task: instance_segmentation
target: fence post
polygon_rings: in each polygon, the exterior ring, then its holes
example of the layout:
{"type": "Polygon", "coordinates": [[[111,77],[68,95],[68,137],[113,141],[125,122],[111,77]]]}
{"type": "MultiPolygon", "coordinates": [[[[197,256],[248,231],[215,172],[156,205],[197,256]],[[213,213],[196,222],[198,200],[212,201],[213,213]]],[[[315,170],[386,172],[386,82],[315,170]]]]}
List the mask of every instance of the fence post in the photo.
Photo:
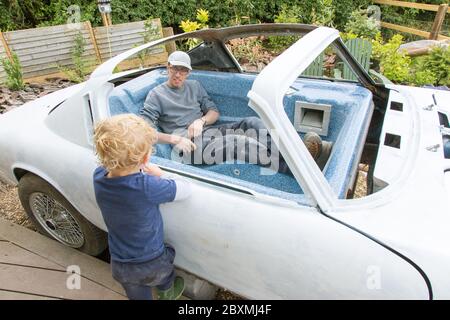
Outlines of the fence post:
{"type": "Polygon", "coordinates": [[[89,20],[85,22],[85,23],[90,35],[91,40],[93,44],[96,55],[99,62],[101,65],[102,61],[100,51],[99,51],[95,35],[91,24],[89,20]]]}
{"type": "Polygon", "coordinates": [[[0,40],[2,43],[5,49],[6,54],[8,58],[12,63],[13,61],[13,59],[12,54],[3,33],[0,30],[0,40]]]}
{"type": "Polygon", "coordinates": [[[429,38],[431,40],[437,40],[446,14],[448,8],[448,4],[440,4],[437,12],[435,18],[432,28],[429,38]]]}
{"type": "MultiPolygon", "coordinates": [[[[174,41],[171,41],[165,45],[166,49],[166,50],[168,53],[169,54],[175,51],[176,51],[176,45],[174,41]]],[[[173,28],[171,27],[166,27],[162,29],[163,35],[163,37],[167,37],[172,36],[174,35],[173,28]]]]}

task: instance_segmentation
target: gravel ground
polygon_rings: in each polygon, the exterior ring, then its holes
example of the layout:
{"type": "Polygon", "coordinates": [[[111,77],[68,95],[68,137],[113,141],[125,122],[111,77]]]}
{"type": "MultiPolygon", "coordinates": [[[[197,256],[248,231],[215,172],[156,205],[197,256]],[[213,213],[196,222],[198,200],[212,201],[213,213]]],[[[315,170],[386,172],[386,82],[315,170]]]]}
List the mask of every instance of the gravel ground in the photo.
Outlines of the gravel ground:
{"type": "Polygon", "coordinates": [[[32,223],[28,218],[22,207],[17,194],[17,188],[10,186],[4,184],[0,182],[0,217],[13,222],[20,225],[36,231],[32,223]]]}
{"type": "MultiPolygon", "coordinates": [[[[31,84],[24,90],[17,92],[12,92],[5,88],[0,86],[0,114],[19,106],[25,102],[32,100],[59,89],[72,85],[70,82],[60,79],[50,79],[52,82],[41,84],[31,84]]],[[[21,205],[18,195],[16,187],[6,185],[0,181],[0,217],[35,231],[36,229],[28,218],[21,205]]],[[[366,180],[367,166],[360,164],[356,190],[354,197],[358,198],[366,195],[366,180]]],[[[221,289],[217,292],[216,299],[221,300],[238,300],[242,298],[224,289],[221,289]]]]}

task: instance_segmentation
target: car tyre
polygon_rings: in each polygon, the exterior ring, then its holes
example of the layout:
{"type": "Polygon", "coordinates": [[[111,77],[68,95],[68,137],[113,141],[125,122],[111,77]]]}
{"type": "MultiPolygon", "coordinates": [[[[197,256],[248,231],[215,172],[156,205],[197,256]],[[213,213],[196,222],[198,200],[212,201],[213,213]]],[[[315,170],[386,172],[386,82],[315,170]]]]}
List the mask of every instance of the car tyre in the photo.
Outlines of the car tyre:
{"type": "Polygon", "coordinates": [[[39,232],[66,245],[77,249],[87,254],[94,256],[98,255],[104,251],[107,247],[107,233],[98,228],[82,216],[71,204],[67,199],[63,196],[51,185],[47,181],[29,172],[20,179],[18,189],[19,196],[21,203],[27,214],[37,228],[39,232]]]}

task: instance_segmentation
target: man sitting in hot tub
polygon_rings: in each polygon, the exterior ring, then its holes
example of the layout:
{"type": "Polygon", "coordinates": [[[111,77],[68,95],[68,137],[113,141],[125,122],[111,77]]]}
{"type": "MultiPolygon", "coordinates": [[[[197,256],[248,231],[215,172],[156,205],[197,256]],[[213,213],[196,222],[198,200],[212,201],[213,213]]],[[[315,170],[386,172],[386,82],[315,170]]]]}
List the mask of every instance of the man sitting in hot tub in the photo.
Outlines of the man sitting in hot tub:
{"type": "MultiPolygon", "coordinates": [[[[158,143],[174,145],[176,150],[182,155],[183,163],[198,164],[209,164],[218,163],[232,159],[237,159],[271,168],[281,173],[291,173],[283,157],[274,151],[277,146],[271,144],[271,138],[262,121],[256,117],[246,117],[239,121],[222,124],[215,124],[219,117],[219,111],[216,106],[200,83],[195,80],[186,80],[192,68],[189,55],[181,51],[176,51],[168,56],[168,80],[151,90],[147,96],[140,114],[148,122],[155,128],[159,128],[158,137],[158,143]],[[249,147],[249,141],[257,142],[257,149],[249,147]],[[237,142],[244,137],[244,143],[237,142]]],[[[319,166],[323,168],[330,153],[332,142],[322,142],[321,138],[315,133],[310,132],[305,135],[304,143],[319,166]]]]}

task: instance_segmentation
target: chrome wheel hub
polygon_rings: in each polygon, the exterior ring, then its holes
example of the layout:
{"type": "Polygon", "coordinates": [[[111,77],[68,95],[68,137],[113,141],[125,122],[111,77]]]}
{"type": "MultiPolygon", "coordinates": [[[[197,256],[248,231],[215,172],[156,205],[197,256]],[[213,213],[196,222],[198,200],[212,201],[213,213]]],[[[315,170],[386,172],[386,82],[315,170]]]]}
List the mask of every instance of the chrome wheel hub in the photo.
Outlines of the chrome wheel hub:
{"type": "Polygon", "coordinates": [[[36,192],[31,195],[29,200],[31,209],[34,216],[42,227],[58,241],[66,245],[76,248],[81,247],[84,243],[84,236],[78,223],[68,210],[57,201],[44,193],[36,192]]]}

